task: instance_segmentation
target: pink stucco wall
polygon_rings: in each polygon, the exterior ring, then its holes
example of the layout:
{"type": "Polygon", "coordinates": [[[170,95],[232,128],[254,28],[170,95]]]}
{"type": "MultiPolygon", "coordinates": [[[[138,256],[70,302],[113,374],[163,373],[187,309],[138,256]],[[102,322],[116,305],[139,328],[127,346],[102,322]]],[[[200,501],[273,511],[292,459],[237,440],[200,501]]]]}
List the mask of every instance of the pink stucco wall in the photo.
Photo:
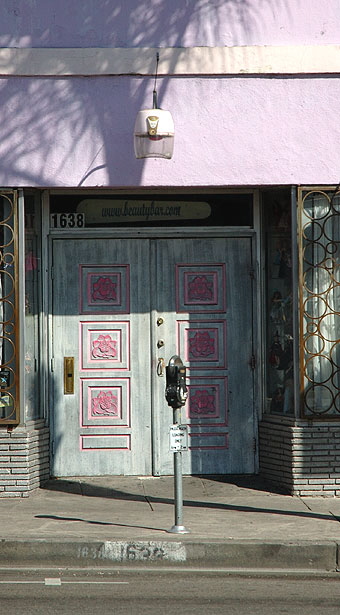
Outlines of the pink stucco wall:
{"type": "MultiPolygon", "coordinates": [[[[184,77],[158,78],[159,105],[171,111],[175,121],[175,152],[172,160],[135,160],[132,139],[135,117],[138,109],[151,106],[153,78],[115,77],[24,78],[20,77],[0,78],[0,186],[123,186],[232,186],[305,183],[331,184],[340,181],[338,146],[340,139],[340,76],[269,77],[184,77]]],[[[92,0],[3,0],[0,4],[0,46],[25,47],[124,47],[330,44],[339,43],[340,0],[92,0]]]]}
{"type": "Polygon", "coordinates": [[[81,47],[85,46],[102,47],[206,46],[313,44],[339,43],[340,4],[338,0],[0,0],[0,47],[81,47]]]}
{"type": "Polygon", "coordinates": [[[339,119],[340,111],[340,77],[287,78],[239,77],[172,78],[159,80],[159,99],[162,107],[172,110],[176,128],[175,151],[172,160],[136,160],[133,151],[132,133],[136,112],[151,102],[153,84],[151,78],[99,77],[59,79],[12,78],[0,80],[0,185],[7,186],[168,186],[289,184],[294,183],[338,183],[340,176],[338,145],[340,138],[339,119]]]}

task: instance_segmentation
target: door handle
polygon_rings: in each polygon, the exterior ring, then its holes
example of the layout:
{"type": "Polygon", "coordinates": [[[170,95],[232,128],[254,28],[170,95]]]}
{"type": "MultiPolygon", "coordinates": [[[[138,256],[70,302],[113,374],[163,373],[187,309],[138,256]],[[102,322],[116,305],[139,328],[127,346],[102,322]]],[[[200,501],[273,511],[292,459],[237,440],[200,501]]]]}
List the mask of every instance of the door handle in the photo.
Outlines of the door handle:
{"type": "Polygon", "coordinates": [[[74,357],[64,357],[64,394],[74,394],[74,357]]]}
{"type": "Polygon", "coordinates": [[[165,364],[164,363],[164,358],[160,358],[158,359],[157,370],[157,374],[159,377],[163,377],[164,376],[163,369],[165,364]]]}

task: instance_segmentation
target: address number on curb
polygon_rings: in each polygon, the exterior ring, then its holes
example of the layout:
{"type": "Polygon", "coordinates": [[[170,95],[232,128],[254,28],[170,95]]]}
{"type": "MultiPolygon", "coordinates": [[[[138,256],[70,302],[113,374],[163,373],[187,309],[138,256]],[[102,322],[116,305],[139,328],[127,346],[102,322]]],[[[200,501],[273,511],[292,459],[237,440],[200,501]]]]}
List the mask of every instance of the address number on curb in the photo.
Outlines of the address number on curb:
{"type": "Polygon", "coordinates": [[[50,226],[52,229],[56,229],[85,228],[85,213],[55,213],[50,215],[50,226]]]}

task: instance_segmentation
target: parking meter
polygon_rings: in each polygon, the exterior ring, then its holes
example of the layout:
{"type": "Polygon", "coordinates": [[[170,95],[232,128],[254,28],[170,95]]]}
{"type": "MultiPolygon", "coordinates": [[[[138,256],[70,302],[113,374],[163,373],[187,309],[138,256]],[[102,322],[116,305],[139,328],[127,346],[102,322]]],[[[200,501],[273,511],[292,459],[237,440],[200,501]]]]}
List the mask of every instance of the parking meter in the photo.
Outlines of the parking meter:
{"type": "Polygon", "coordinates": [[[183,524],[182,517],[183,511],[182,472],[182,450],[188,450],[188,436],[187,425],[181,425],[181,408],[186,402],[188,396],[188,392],[186,384],[186,368],[178,355],[172,356],[166,369],[166,386],[165,395],[168,405],[172,407],[174,424],[170,428],[170,451],[174,451],[174,484],[175,506],[175,523],[169,531],[172,533],[188,533],[189,531],[183,524]]]}
{"type": "Polygon", "coordinates": [[[188,395],[186,384],[186,368],[179,356],[175,355],[169,360],[169,364],[166,367],[166,386],[165,395],[168,405],[174,409],[183,406],[186,402],[188,395]]]}

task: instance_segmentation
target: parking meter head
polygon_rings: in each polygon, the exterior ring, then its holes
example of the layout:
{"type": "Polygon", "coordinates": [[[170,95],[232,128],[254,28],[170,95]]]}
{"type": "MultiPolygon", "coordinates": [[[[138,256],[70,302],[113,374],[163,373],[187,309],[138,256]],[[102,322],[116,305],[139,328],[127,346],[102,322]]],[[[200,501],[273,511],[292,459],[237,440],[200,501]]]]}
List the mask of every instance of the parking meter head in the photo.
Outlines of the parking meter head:
{"type": "Polygon", "coordinates": [[[174,408],[178,408],[184,405],[186,402],[188,394],[186,384],[186,368],[179,356],[175,355],[170,359],[168,366],[166,366],[166,386],[165,395],[168,405],[174,408]]]}
{"type": "Polygon", "coordinates": [[[168,365],[170,371],[170,373],[172,369],[174,374],[175,374],[175,369],[184,365],[181,359],[178,355],[173,355],[170,359],[168,365]]]}

